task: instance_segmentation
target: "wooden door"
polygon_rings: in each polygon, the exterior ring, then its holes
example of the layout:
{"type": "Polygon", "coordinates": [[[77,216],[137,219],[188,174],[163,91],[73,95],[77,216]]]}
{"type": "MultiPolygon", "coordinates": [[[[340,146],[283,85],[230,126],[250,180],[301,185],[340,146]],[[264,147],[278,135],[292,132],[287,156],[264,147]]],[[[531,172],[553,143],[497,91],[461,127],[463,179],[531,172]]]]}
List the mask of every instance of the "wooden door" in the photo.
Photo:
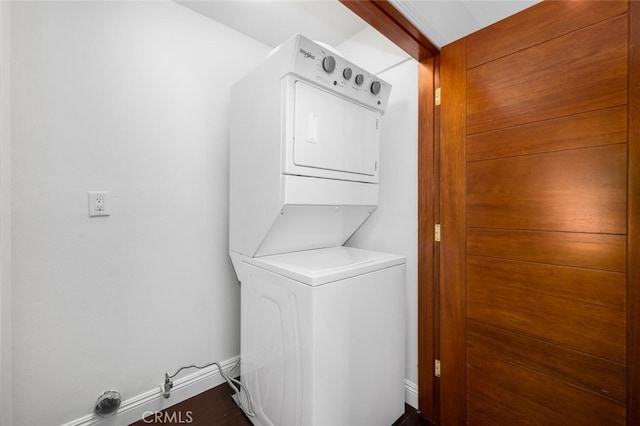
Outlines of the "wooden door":
{"type": "Polygon", "coordinates": [[[632,37],[637,42],[637,6],[623,1],[583,1],[575,2],[545,2],[441,49],[441,200],[440,287],[441,423],[447,425],[613,425],[638,424],[638,301],[637,216],[638,192],[638,100],[637,54],[632,37]]]}

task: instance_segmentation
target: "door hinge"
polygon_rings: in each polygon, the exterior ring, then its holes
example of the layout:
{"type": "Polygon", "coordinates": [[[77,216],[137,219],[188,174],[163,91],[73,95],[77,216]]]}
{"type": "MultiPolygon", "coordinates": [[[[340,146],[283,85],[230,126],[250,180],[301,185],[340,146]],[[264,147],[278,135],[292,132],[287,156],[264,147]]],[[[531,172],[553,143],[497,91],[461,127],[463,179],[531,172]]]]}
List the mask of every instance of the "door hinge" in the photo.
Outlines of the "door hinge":
{"type": "Polygon", "coordinates": [[[441,225],[439,224],[435,224],[434,235],[434,239],[436,242],[440,242],[441,240],[441,225]]]}
{"type": "Polygon", "coordinates": [[[441,375],[441,364],[440,360],[436,359],[435,361],[434,370],[435,377],[440,377],[441,375]]]}
{"type": "Polygon", "coordinates": [[[435,105],[437,106],[441,104],[441,88],[439,87],[435,89],[435,105]]]}

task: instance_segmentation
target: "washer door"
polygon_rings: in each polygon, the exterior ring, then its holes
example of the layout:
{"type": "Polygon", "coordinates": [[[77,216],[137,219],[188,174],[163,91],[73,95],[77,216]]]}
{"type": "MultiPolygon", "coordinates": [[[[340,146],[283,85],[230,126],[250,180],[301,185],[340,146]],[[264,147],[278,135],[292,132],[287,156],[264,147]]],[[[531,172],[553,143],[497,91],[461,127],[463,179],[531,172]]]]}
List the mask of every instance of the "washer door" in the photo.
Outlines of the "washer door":
{"type": "Polygon", "coordinates": [[[294,124],[293,163],[297,166],[327,170],[365,176],[373,176],[377,175],[379,142],[379,114],[360,105],[312,86],[302,81],[296,81],[294,87],[294,124]]]}

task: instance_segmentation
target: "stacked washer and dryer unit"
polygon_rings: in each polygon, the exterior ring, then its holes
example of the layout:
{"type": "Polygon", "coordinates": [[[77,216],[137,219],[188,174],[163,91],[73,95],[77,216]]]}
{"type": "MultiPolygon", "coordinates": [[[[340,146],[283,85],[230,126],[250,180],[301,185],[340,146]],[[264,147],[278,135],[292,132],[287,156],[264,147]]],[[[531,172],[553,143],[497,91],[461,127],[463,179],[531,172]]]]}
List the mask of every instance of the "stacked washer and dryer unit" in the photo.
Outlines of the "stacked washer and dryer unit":
{"type": "Polygon", "coordinates": [[[255,425],[284,426],[390,426],[404,411],[405,331],[405,257],[342,246],[378,206],[378,193],[380,118],[385,110],[392,86],[320,45],[298,34],[279,47],[257,68],[232,87],[230,169],[230,255],[241,285],[241,380],[249,391],[255,416],[251,420],[255,425]]]}

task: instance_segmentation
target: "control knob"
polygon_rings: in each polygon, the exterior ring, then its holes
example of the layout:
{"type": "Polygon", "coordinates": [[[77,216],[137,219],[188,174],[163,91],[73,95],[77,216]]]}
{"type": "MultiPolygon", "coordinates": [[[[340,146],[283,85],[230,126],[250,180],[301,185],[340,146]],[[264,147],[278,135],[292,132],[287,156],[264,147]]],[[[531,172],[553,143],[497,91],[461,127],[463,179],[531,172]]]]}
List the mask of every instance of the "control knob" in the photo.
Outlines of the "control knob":
{"type": "Polygon", "coordinates": [[[364,81],[364,76],[361,74],[357,74],[355,78],[355,81],[357,85],[362,85],[364,81]]]}
{"type": "Polygon", "coordinates": [[[370,91],[371,89],[372,94],[376,95],[380,92],[381,88],[381,84],[379,81],[375,81],[371,83],[370,91]]]}
{"type": "Polygon", "coordinates": [[[324,70],[328,73],[330,73],[334,71],[336,64],[335,58],[332,56],[328,56],[323,59],[322,64],[324,70]]]}
{"type": "Polygon", "coordinates": [[[343,77],[347,80],[349,80],[352,76],[352,69],[350,68],[345,68],[343,71],[343,77]]]}

